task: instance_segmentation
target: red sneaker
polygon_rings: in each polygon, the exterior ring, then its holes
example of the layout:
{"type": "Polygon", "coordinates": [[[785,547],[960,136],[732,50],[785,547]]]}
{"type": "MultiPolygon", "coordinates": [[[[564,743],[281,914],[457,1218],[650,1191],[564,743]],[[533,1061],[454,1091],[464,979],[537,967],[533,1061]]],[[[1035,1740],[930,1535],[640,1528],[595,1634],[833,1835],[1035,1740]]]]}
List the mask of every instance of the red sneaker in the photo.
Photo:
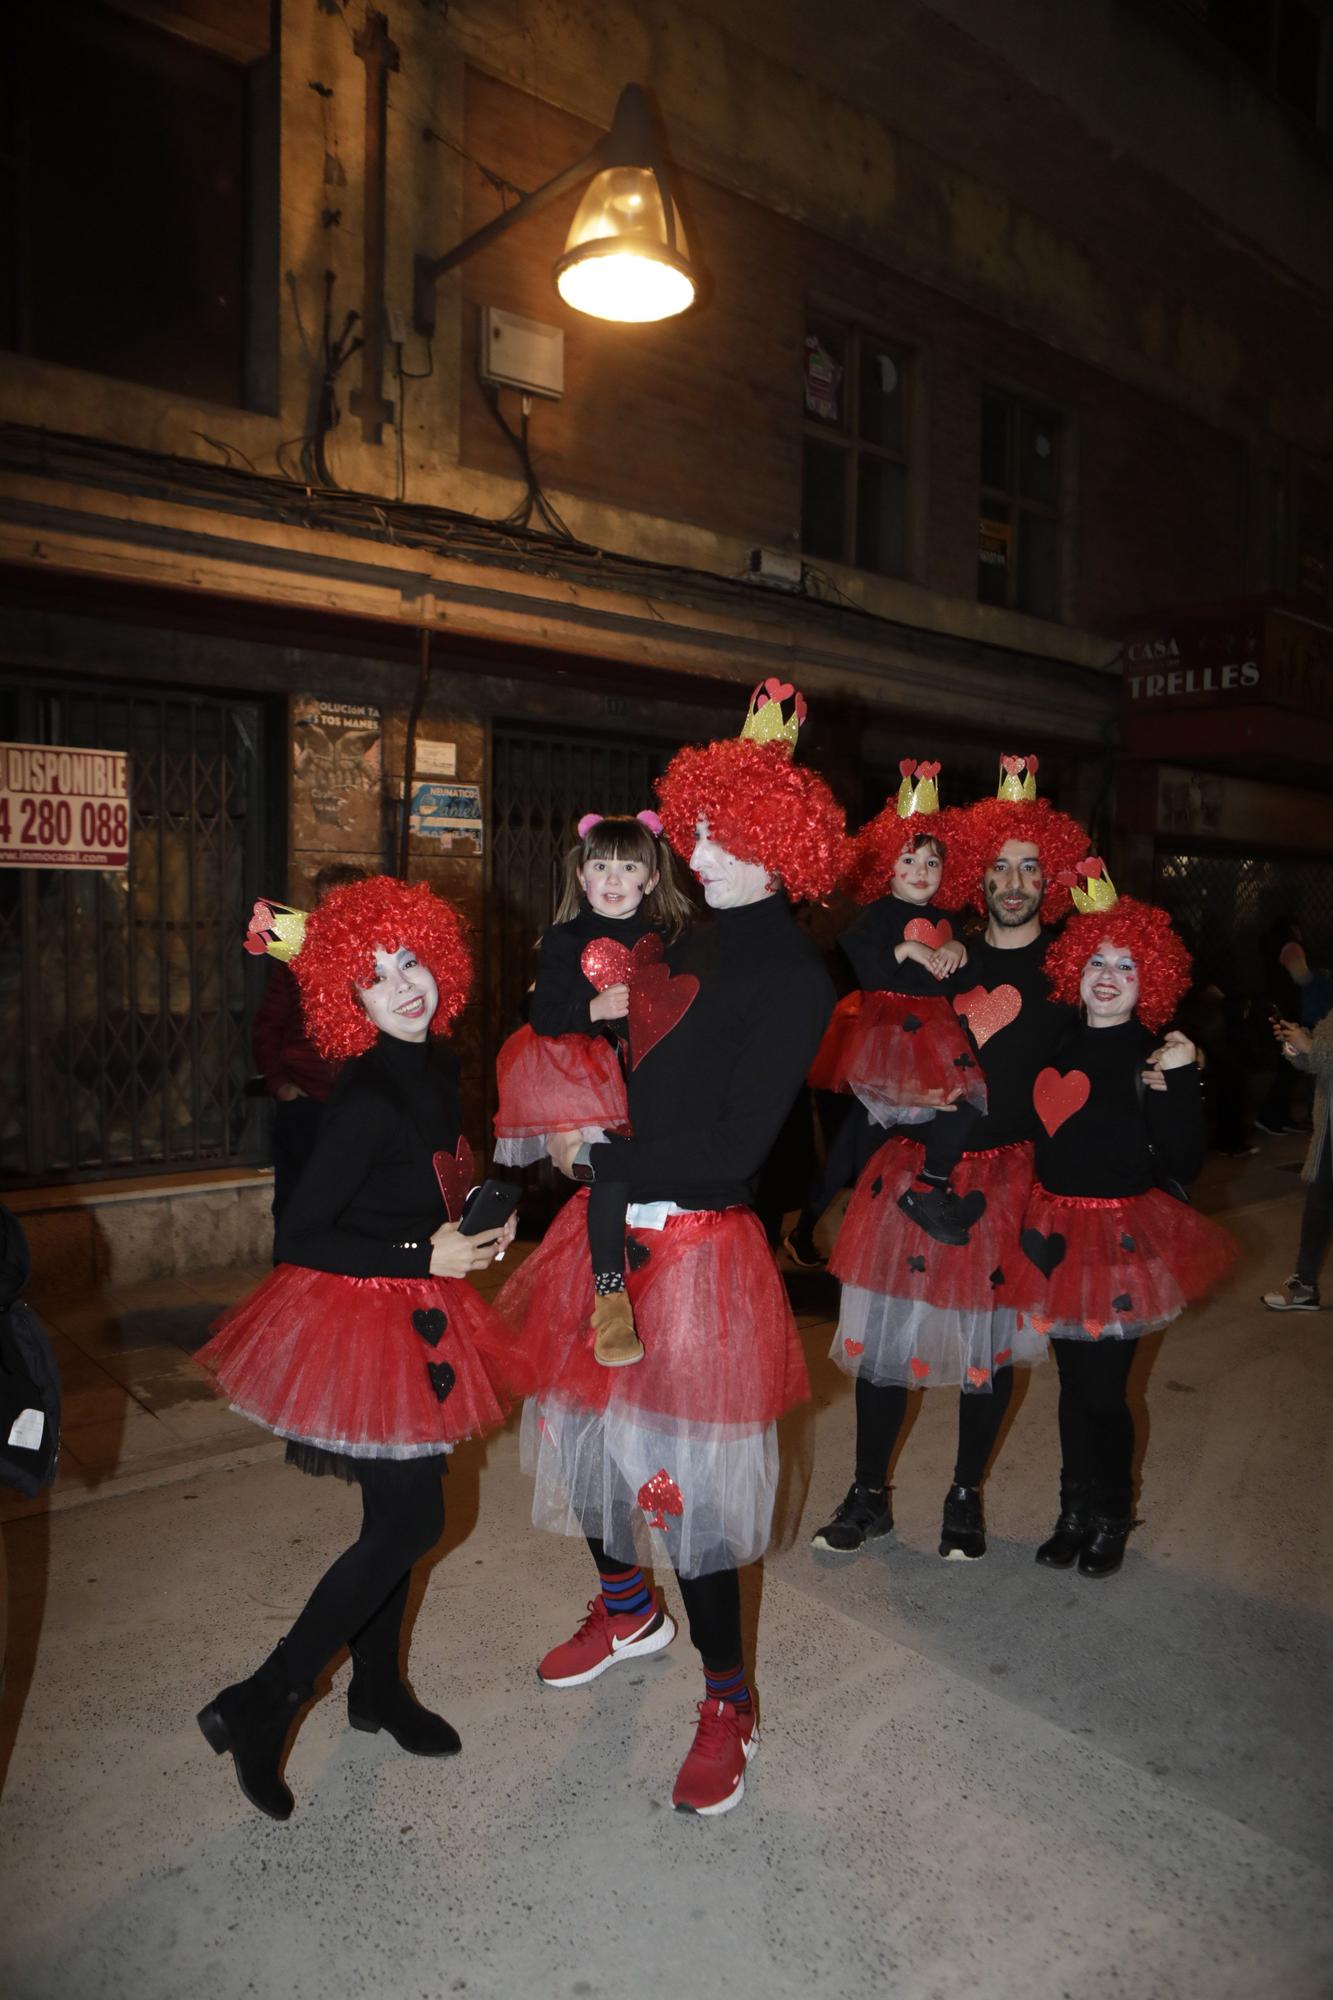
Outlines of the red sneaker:
{"type": "Polygon", "coordinates": [[[565,1688],[586,1684],[620,1661],[655,1654],[671,1643],[677,1631],[673,1619],[655,1604],[645,1612],[609,1615],[600,1595],[589,1602],[588,1615],[571,1638],[550,1651],[537,1665],[538,1678],[546,1685],[565,1688]]]}
{"type": "Polygon", "coordinates": [[[676,1810],[704,1816],[720,1815],[739,1805],[744,1795],[745,1766],[760,1746],[755,1711],[740,1715],[732,1703],[717,1700],[698,1703],[699,1721],[693,1745],[679,1771],[671,1800],[676,1810]]]}

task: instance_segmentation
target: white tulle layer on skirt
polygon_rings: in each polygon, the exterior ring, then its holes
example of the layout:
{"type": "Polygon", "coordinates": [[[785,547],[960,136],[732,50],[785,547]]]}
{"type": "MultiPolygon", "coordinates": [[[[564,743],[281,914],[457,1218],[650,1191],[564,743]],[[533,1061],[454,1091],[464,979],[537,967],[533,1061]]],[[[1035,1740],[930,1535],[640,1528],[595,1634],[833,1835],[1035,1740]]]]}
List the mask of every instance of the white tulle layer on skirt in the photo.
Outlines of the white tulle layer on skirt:
{"type": "Polygon", "coordinates": [[[612,1405],[596,1412],[549,1397],[526,1402],[520,1438],[524,1468],[534,1476],[533,1524],[550,1532],[601,1539],[610,1555],[628,1564],[670,1565],[678,1575],[691,1577],[745,1565],[760,1558],[769,1544],[779,1465],[776,1425],[703,1425],[612,1405]]]}
{"type": "MultiPolygon", "coordinates": [[[[497,1138],[495,1142],[492,1158],[494,1164],[522,1168],[534,1165],[548,1156],[547,1134],[497,1138]]],[[[605,1129],[597,1126],[579,1127],[579,1136],[586,1143],[604,1143],[608,1137],[605,1129]]]]}
{"type": "Polygon", "coordinates": [[[957,1387],[968,1393],[991,1393],[995,1371],[1008,1366],[1032,1367],[1045,1360],[1050,1342],[1025,1317],[1005,1308],[943,1307],[843,1284],[839,1324],[829,1355],[843,1371],[881,1385],[899,1385],[911,1388],[957,1387]]]}

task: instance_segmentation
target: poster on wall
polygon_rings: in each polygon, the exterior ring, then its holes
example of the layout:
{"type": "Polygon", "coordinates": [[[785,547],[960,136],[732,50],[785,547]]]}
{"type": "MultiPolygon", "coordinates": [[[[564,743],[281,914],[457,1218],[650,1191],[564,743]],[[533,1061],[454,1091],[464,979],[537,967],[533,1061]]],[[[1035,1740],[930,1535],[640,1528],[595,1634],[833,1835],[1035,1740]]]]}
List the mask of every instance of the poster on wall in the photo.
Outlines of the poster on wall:
{"type": "Polygon", "coordinates": [[[412,836],[437,839],[444,851],[463,856],[480,856],[483,851],[483,828],[480,784],[445,782],[415,782],[412,789],[409,825],[412,836]]]}
{"type": "Polygon", "coordinates": [[[294,847],[353,853],[377,853],[381,844],[381,712],[376,706],[297,695],[292,704],[294,847]]]}
{"type": "Polygon", "coordinates": [[[0,867],[62,869],[126,869],[129,861],[129,756],[127,752],[22,743],[0,743],[0,867]]]}

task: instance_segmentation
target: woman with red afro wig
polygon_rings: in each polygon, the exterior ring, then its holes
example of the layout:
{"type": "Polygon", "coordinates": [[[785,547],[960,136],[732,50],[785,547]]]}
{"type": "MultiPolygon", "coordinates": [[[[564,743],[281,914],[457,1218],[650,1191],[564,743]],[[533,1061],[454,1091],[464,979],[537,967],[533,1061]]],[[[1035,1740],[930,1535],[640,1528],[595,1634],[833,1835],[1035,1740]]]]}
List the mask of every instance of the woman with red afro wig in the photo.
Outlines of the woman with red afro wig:
{"type": "Polygon", "coordinates": [[[1129,898],[1117,899],[1099,860],[1078,867],[1072,890],[1080,909],[1046,956],[1054,999],[1080,1008],[1034,1083],[1035,1177],[1027,1202],[1016,1260],[1008,1260],[1002,1297],[1019,1319],[1050,1339],[1060,1376],[1061,1506],[1055,1533],[1037,1550],[1037,1562],[1102,1578],[1120,1568],[1133,1516],[1132,1473],[1134,1426],[1125,1389],[1137,1338],[1164,1326],[1221,1281],[1236,1249],[1228,1234],[1189,1206],[1184,1187],[1202,1165],[1205,1142],[1202,1094],[1193,1045],[1177,1031],[1158,1039],[1189,984],[1190,958],[1164,911],[1129,898]]]}
{"type": "Polygon", "coordinates": [[[286,1439],[288,1461],[307,1473],[336,1475],[361,1487],[362,1533],[322,1577],[285,1638],[252,1676],[225,1688],[199,1713],[200,1728],[216,1753],[231,1752],[242,1791],[261,1812],[285,1820],[294,1806],[280,1771],[285,1738],[320,1674],[346,1644],[353,1655],[347,1714],[353,1728],[386,1731],[408,1752],[439,1757],[460,1748],[451,1725],[416,1702],[400,1675],[401,1631],[412,1567],[437,1541],[443,1526],[441,1472],[452,1445],[503,1421],[511,1341],[505,1326],[464,1280],[504,1251],[514,1228],[467,1236],[458,1228],[473,1162],[461,1130],[457,1062],[431,1052],[465,1002],[471,966],[459,916],[426,887],[379,876],[332,890],[307,921],[257,905],[249,939],[292,959],[312,1039],[329,1058],[346,1058],[326,1107],[313,1151],[277,1226],[277,1267],[252,1294],[223,1316],[199,1356],[238,1411],[286,1439]]]}

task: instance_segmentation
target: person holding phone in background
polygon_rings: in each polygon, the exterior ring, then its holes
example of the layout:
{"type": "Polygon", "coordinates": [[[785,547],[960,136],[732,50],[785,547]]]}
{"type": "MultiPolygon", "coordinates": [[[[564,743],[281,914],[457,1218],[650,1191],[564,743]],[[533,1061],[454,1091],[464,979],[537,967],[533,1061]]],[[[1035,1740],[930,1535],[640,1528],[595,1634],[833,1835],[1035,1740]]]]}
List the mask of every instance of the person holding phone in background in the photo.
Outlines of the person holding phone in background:
{"type": "Polygon", "coordinates": [[[1316,1311],[1320,1309],[1319,1273],[1333,1230],[1333,1012],[1325,1013],[1312,1029],[1279,1017],[1272,1026],[1280,1052],[1294,1068],[1312,1075],[1315,1081],[1312,1133],[1301,1175],[1307,1189],[1300,1231],[1296,1269],[1280,1288],[1262,1295],[1262,1303],[1272,1311],[1316,1311]]]}
{"type": "Polygon", "coordinates": [[[452,1726],[418,1704],[402,1678],[399,1650],[412,1566],[438,1541],[444,1522],[441,1474],[451,1446],[502,1422],[513,1343],[501,1321],[464,1280],[505,1253],[516,1223],[473,1235],[458,1226],[473,1175],[470,1151],[461,1137],[456,1058],[430,1048],[463,1009],[472,968],[457,914],[427,888],[380,876],[334,890],[310,917],[257,905],[250,936],[292,962],[312,1037],[323,1056],[345,1060],[310,1159],[278,1227],[276,1270],[220,1320],[199,1356],[238,1411],[286,1438],[288,1461],[304,1471],[360,1484],[362,1532],[322,1576],[286,1637],[250,1678],[224,1688],[199,1714],[200,1728],[216,1753],[231,1752],[242,1791],[263,1813],[285,1820],[294,1805],[280,1772],[287,1737],[319,1674],[346,1644],[353,1654],[347,1713],[353,1728],[386,1731],[411,1754],[447,1756],[461,1747],[452,1726]]]}

